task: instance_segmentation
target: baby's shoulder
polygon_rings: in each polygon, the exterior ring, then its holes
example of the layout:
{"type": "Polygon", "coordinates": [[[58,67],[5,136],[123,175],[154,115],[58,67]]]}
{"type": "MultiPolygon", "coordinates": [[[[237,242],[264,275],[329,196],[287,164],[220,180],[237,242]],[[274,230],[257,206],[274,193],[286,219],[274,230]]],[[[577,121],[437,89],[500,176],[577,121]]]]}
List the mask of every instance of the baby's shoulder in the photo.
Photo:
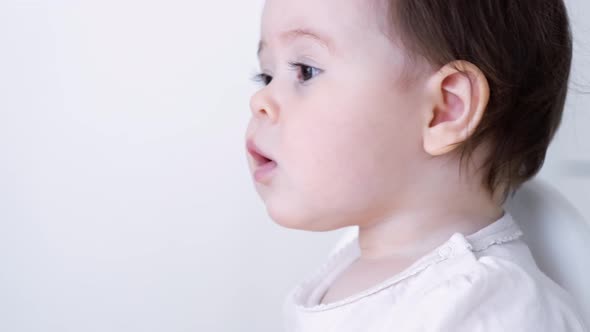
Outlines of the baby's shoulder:
{"type": "MultiPolygon", "coordinates": [[[[471,255],[463,257],[460,269],[454,269],[452,273],[441,271],[435,271],[441,276],[419,292],[412,302],[411,307],[419,308],[423,315],[430,317],[428,324],[433,324],[437,330],[452,330],[457,331],[456,326],[466,326],[476,330],[489,331],[509,330],[532,331],[587,331],[583,326],[581,317],[571,297],[558,285],[541,272],[508,257],[488,255],[482,256],[471,255]],[[479,329],[478,326],[485,326],[487,329],[479,329]]],[[[441,264],[439,268],[444,269],[446,264],[441,264]]]]}

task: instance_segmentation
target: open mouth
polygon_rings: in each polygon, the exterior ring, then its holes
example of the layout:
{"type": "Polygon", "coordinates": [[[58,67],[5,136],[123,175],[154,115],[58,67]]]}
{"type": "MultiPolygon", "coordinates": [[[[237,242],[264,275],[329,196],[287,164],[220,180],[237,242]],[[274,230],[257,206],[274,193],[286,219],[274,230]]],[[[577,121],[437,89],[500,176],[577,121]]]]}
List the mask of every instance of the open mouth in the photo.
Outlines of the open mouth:
{"type": "Polygon", "coordinates": [[[252,140],[248,140],[247,145],[247,147],[248,151],[254,160],[256,164],[257,167],[265,165],[274,161],[263,153],[256,145],[252,140]]]}
{"type": "Polygon", "coordinates": [[[255,163],[254,168],[254,172],[253,177],[259,182],[268,184],[270,180],[275,172],[274,171],[277,167],[277,163],[272,159],[264,154],[256,145],[252,140],[247,140],[247,149],[255,163]]]}
{"type": "Polygon", "coordinates": [[[262,166],[268,163],[273,162],[273,160],[255,151],[251,151],[251,155],[252,155],[256,163],[256,166],[262,166]]]}

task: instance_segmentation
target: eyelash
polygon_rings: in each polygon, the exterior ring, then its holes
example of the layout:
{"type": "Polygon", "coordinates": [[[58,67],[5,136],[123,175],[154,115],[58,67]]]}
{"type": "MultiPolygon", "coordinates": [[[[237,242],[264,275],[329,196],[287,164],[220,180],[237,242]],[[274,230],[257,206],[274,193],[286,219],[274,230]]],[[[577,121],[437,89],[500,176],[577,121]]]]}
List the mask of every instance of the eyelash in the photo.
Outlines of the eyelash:
{"type": "MultiPolygon", "coordinates": [[[[261,83],[265,86],[269,84],[272,80],[272,76],[262,73],[256,73],[252,78],[253,81],[261,83]],[[268,78],[269,79],[271,80],[267,82],[268,78]]],[[[298,71],[298,73],[300,69],[310,68],[308,69],[316,70],[319,72],[323,71],[319,69],[318,68],[301,63],[297,62],[289,62],[289,67],[291,70],[298,71]]],[[[303,81],[304,82],[311,80],[314,77],[318,75],[316,73],[316,75],[308,79],[303,81]]]]}

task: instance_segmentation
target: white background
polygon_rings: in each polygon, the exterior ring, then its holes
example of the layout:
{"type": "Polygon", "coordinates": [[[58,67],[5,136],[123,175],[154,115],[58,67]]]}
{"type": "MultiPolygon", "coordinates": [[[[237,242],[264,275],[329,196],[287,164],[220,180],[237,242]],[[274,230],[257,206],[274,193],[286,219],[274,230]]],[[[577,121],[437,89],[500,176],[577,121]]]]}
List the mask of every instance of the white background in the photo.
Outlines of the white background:
{"type": "MultiPolygon", "coordinates": [[[[86,331],[278,331],[280,327],[280,306],[287,291],[321,262],[341,232],[311,233],[280,228],[268,216],[249,175],[243,137],[250,114],[248,99],[258,86],[248,80],[258,68],[255,55],[263,0],[215,1],[177,0],[30,1],[0,0],[0,331],[86,331]]],[[[563,125],[550,149],[541,176],[557,187],[590,219],[590,97],[573,90],[590,91],[590,24],[585,18],[590,11],[590,2],[584,0],[568,1],[576,40],[572,84],[563,125]]]]}

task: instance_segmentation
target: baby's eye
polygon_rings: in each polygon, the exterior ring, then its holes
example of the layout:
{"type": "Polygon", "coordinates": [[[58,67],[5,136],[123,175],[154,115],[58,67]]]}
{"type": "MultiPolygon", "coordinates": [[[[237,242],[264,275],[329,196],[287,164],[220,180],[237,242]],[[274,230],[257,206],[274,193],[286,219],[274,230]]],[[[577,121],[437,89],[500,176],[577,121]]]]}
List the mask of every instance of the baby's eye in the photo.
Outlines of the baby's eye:
{"type": "Polygon", "coordinates": [[[252,78],[253,81],[261,83],[266,86],[267,85],[272,81],[272,76],[262,73],[257,73],[259,74],[255,74],[252,78]]]}
{"type": "Polygon", "coordinates": [[[289,62],[290,69],[297,70],[300,75],[301,75],[300,79],[304,81],[304,82],[309,80],[316,76],[321,72],[321,70],[317,68],[310,66],[306,65],[302,63],[289,62]]]}
{"type": "MultiPolygon", "coordinates": [[[[304,63],[289,62],[290,69],[297,71],[298,75],[298,79],[302,80],[304,82],[308,81],[322,72],[322,70],[314,67],[303,64],[304,63]]],[[[252,78],[253,81],[261,83],[265,86],[269,85],[272,81],[273,77],[269,75],[262,73],[256,73],[252,78]]]]}

